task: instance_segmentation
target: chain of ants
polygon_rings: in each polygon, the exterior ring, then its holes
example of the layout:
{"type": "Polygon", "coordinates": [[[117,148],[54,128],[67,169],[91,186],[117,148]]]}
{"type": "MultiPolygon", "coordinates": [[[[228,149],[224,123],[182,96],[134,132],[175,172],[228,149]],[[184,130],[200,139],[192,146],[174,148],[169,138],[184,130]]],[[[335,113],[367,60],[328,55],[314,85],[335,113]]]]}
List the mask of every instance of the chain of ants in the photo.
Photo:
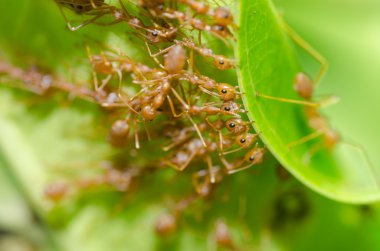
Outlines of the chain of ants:
{"type": "MultiPolygon", "coordinates": [[[[162,122],[163,133],[170,142],[162,149],[169,154],[161,160],[160,166],[169,166],[177,170],[182,171],[190,167],[192,163],[204,162],[207,168],[194,172],[192,179],[196,194],[185,198],[178,202],[173,213],[164,215],[157,221],[156,230],[161,235],[167,235],[173,232],[176,227],[176,220],[181,212],[198,197],[209,197],[216,184],[220,183],[224,176],[246,169],[263,161],[265,150],[259,143],[259,135],[252,132],[251,122],[243,120],[245,111],[241,108],[240,101],[241,94],[236,87],[226,83],[219,83],[213,79],[198,72],[195,68],[193,54],[197,53],[205,58],[212,58],[215,69],[220,70],[233,69],[236,65],[234,60],[214,53],[211,49],[195,42],[181,31],[188,28],[202,32],[206,32],[227,43],[229,39],[234,39],[231,29],[236,29],[230,9],[223,7],[214,8],[202,2],[191,0],[179,0],[168,5],[164,0],[140,0],[138,4],[154,20],[152,25],[145,25],[141,19],[130,14],[120,0],[120,8],[108,5],[101,0],[55,0],[61,8],[66,7],[86,16],[88,20],[73,28],[62,11],[70,30],[76,30],[92,23],[107,25],[125,22],[146,44],[148,52],[157,64],[156,68],[137,62],[124,55],[108,51],[96,55],[87,47],[89,58],[93,71],[94,89],[83,87],[62,81],[36,71],[25,71],[0,61],[0,72],[6,72],[9,76],[24,82],[30,90],[40,94],[45,94],[55,89],[95,103],[102,107],[113,111],[121,117],[112,123],[109,135],[109,142],[116,147],[124,147],[133,137],[136,149],[140,149],[141,127],[163,116],[170,118],[170,122],[162,122]],[[123,89],[124,79],[128,74],[132,79],[132,84],[140,90],[132,96],[123,89]],[[151,52],[151,46],[165,44],[166,48],[155,54],[151,52]],[[242,157],[227,159],[230,154],[245,151],[242,157]],[[97,23],[104,16],[110,16],[113,20],[108,23],[97,23]],[[179,3],[188,8],[186,13],[175,7],[179,3]],[[115,77],[118,83],[117,87],[110,85],[115,77]],[[215,165],[215,155],[222,167],[215,165]]],[[[128,191],[134,179],[146,172],[140,168],[121,170],[108,163],[105,174],[100,177],[79,182],[76,186],[82,189],[104,185],[109,185],[120,191],[128,191]]],[[[327,124],[326,120],[317,113],[315,108],[311,107],[307,113],[311,127],[319,134],[325,134],[327,148],[333,146],[339,138],[327,124]]],[[[313,91],[311,81],[302,73],[296,77],[295,90],[302,97],[310,101],[313,91]]],[[[54,185],[47,190],[47,195],[54,201],[60,201],[66,193],[67,187],[62,185],[54,185]]],[[[219,244],[233,250],[233,245],[223,223],[219,223],[220,237],[219,244]]],[[[152,135],[146,127],[147,139],[152,135]]]]}

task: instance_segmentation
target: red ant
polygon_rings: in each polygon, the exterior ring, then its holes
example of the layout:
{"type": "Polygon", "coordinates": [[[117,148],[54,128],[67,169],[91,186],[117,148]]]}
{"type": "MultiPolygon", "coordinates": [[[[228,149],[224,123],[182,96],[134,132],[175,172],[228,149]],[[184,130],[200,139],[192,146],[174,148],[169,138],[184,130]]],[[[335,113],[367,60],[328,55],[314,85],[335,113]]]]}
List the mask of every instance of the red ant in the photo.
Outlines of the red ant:
{"type": "Polygon", "coordinates": [[[175,215],[169,213],[165,213],[165,214],[160,215],[156,221],[155,226],[155,231],[159,236],[164,237],[171,235],[177,230],[177,220],[175,215]]]}
{"type": "Polygon", "coordinates": [[[201,47],[197,46],[192,40],[188,39],[185,39],[181,41],[175,39],[175,45],[173,45],[163,50],[162,50],[155,54],[150,53],[149,45],[148,48],[151,57],[155,58],[156,57],[167,52],[173,48],[175,46],[176,46],[180,45],[186,47],[191,50],[198,52],[201,55],[205,57],[209,57],[214,59],[214,65],[220,70],[225,70],[230,69],[235,67],[235,64],[232,59],[227,58],[222,55],[218,55],[214,54],[212,50],[208,48],[203,46],[201,47]]]}
{"type": "Polygon", "coordinates": [[[232,164],[228,163],[223,157],[222,160],[223,164],[225,165],[228,171],[227,172],[228,174],[232,174],[249,168],[254,165],[262,163],[265,151],[265,148],[260,147],[257,142],[254,147],[245,154],[245,155],[241,160],[236,162],[232,164]],[[249,163],[245,166],[241,167],[244,163],[249,163]]]}
{"type": "Polygon", "coordinates": [[[230,250],[237,250],[234,243],[229,229],[225,222],[220,219],[218,219],[215,224],[215,230],[214,237],[216,242],[218,246],[229,249],[230,250]]]}
{"type": "Polygon", "coordinates": [[[190,0],[179,0],[179,2],[187,5],[192,9],[198,14],[212,16],[216,24],[226,26],[233,24],[233,16],[231,12],[228,8],[224,7],[218,7],[213,10],[210,7],[210,6],[198,1],[190,0]]]}

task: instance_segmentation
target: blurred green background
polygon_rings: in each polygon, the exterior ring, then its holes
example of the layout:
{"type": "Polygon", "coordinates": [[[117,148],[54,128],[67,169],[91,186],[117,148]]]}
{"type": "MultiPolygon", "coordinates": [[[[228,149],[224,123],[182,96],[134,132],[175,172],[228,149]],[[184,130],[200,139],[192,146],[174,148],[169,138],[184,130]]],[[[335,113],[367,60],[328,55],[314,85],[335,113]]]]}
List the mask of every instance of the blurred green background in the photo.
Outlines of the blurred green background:
{"type": "MultiPolygon", "coordinates": [[[[1,96],[0,119],[7,118],[10,123],[18,128],[14,134],[26,137],[27,144],[19,137],[7,137],[6,132],[1,130],[0,178],[0,251],[27,250],[84,250],[88,251],[107,250],[143,250],[215,250],[210,232],[213,224],[208,221],[204,231],[192,225],[202,224],[196,222],[184,227],[172,240],[163,240],[156,238],[152,229],[156,216],[165,210],[165,206],[145,195],[141,195],[129,209],[121,213],[109,214],[109,205],[101,197],[67,208],[58,208],[52,220],[47,216],[46,205],[37,205],[32,201],[41,200],[41,188],[44,184],[37,183],[45,174],[40,164],[67,160],[74,150],[86,152],[86,144],[78,143],[75,128],[92,122],[92,115],[83,116],[81,109],[46,113],[30,112],[18,98],[20,92],[1,87],[0,92],[1,96]],[[3,142],[13,142],[20,155],[29,151],[25,145],[33,144],[38,157],[36,161],[32,157],[24,162],[34,163],[31,170],[23,170],[23,164],[8,157],[3,142]],[[46,149],[54,149],[54,140],[64,140],[67,145],[49,152],[50,156],[46,156],[46,149]],[[79,121],[67,128],[56,124],[71,124],[73,115],[79,121]],[[40,140],[50,130],[48,136],[63,134],[52,139],[40,140]],[[15,163],[19,166],[16,172],[12,172],[15,163]],[[25,188],[35,188],[26,192],[25,188]]],[[[281,183],[275,175],[275,167],[262,171],[258,177],[248,177],[244,174],[235,175],[226,186],[232,189],[232,194],[238,194],[227,207],[222,201],[216,201],[207,216],[211,219],[222,217],[229,223],[240,250],[380,250],[380,205],[354,206],[337,203],[324,198],[310,191],[296,181],[281,183]],[[247,198],[247,211],[244,220],[239,219],[237,205],[241,197],[247,198]]],[[[380,135],[378,131],[380,119],[380,69],[380,0],[355,0],[275,0],[276,6],[290,25],[325,56],[331,65],[329,71],[318,89],[319,94],[334,93],[342,98],[340,103],[324,110],[333,124],[345,137],[363,145],[376,166],[380,166],[380,156],[377,152],[380,147],[380,135]]],[[[71,63],[85,53],[72,51],[79,42],[74,34],[64,30],[63,21],[56,6],[44,0],[3,0],[0,4],[0,55],[27,64],[39,60],[44,65],[53,65],[58,62],[71,63]]],[[[300,54],[306,69],[316,70],[318,65],[300,50],[300,54]]],[[[55,65],[56,70],[60,71],[60,65],[55,65]]],[[[106,147],[100,144],[97,148],[106,147]]]]}

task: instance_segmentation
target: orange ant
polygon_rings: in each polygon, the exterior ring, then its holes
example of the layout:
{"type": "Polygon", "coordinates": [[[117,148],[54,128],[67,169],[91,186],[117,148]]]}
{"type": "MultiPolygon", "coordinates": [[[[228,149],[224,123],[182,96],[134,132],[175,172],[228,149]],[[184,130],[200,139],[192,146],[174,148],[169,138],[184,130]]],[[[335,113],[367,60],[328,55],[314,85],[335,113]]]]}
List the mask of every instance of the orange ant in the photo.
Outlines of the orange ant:
{"type": "Polygon", "coordinates": [[[218,83],[213,79],[206,76],[193,73],[182,73],[178,78],[178,79],[187,81],[192,84],[194,85],[198,85],[201,91],[212,96],[213,96],[217,97],[226,102],[235,100],[241,93],[236,90],[238,87],[234,87],[228,84],[224,83],[218,83]],[[210,90],[214,90],[214,89],[218,92],[216,93],[215,93],[210,90]]]}
{"type": "Polygon", "coordinates": [[[192,9],[198,14],[212,16],[216,24],[226,26],[233,24],[233,16],[231,12],[228,8],[224,7],[218,7],[213,10],[210,7],[210,6],[198,1],[190,0],[179,0],[180,3],[188,5],[191,9],[192,9]]]}
{"type": "Polygon", "coordinates": [[[211,49],[204,46],[198,47],[192,40],[188,39],[185,39],[181,41],[175,40],[177,41],[173,41],[177,44],[181,44],[186,47],[196,52],[205,57],[209,57],[214,59],[214,64],[218,70],[225,70],[233,68],[236,66],[234,60],[230,59],[227,58],[222,55],[215,55],[211,49]]]}
{"type": "Polygon", "coordinates": [[[154,54],[151,53],[149,46],[147,46],[148,48],[149,53],[152,58],[154,58],[167,52],[173,48],[174,47],[180,45],[197,52],[201,55],[205,57],[213,58],[215,67],[220,70],[225,70],[230,69],[235,67],[235,65],[234,60],[230,59],[227,58],[222,55],[215,55],[211,49],[204,46],[200,47],[195,44],[192,40],[188,39],[185,39],[181,41],[177,40],[174,40],[175,45],[171,45],[171,46],[154,54]]]}
{"type": "Polygon", "coordinates": [[[55,0],[57,4],[64,6],[71,9],[76,12],[80,14],[88,12],[100,7],[101,7],[107,4],[105,4],[104,0],[55,0]]]}
{"type": "Polygon", "coordinates": [[[107,14],[112,14],[115,18],[115,22],[120,22],[124,19],[124,15],[120,10],[115,7],[108,5],[102,0],[55,0],[68,27],[71,31],[75,31],[89,24],[94,22],[100,18],[107,14]],[[66,7],[80,14],[84,14],[89,15],[94,17],[82,23],[77,26],[72,26],[68,20],[61,6],[66,7]]]}
{"type": "Polygon", "coordinates": [[[265,148],[261,147],[260,147],[257,142],[254,147],[245,154],[245,155],[242,159],[238,161],[233,164],[228,163],[223,157],[222,161],[226,168],[227,168],[227,172],[228,174],[232,174],[249,168],[254,165],[262,163],[265,151],[265,148]],[[244,163],[249,163],[245,166],[241,167],[244,163]]]}
{"type": "Polygon", "coordinates": [[[171,41],[175,38],[178,30],[178,28],[171,28],[169,29],[157,26],[151,27],[146,27],[140,19],[129,14],[127,10],[121,0],[119,0],[120,5],[121,9],[116,7],[105,4],[104,1],[101,1],[97,4],[90,4],[97,1],[93,0],[81,0],[85,3],[76,3],[76,8],[83,9],[78,13],[95,16],[75,27],[72,26],[68,20],[61,7],[61,5],[65,6],[70,8],[73,1],[78,1],[76,0],[69,1],[67,0],[54,0],[57,2],[61,12],[70,30],[75,31],[89,24],[94,22],[105,15],[109,14],[113,16],[114,21],[106,24],[100,24],[103,25],[109,25],[119,23],[124,21],[133,29],[140,31],[142,30],[146,32],[146,36],[141,33],[138,33],[147,39],[152,43],[166,42],[171,41]]]}
{"type": "Polygon", "coordinates": [[[57,203],[61,201],[66,197],[69,192],[69,187],[67,184],[61,183],[53,183],[55,184],[51,184],[45,188],[44,192],[44,196],[55,203],[57,203]]]}
{"type": "Polygon", "coordinates": [[[68,83],[59,79],[55,79],[53,76],[39,72],[35,69],[29,70],[31,71],[26,71],[2,61],[0,61],[0,73],[5,73],[9,76],[20,81],[24,82],[28,90],[38,94],[43,95],[50,91],[54,89],[66,92],[73,96],[79,97],[85,100],[90,102],[99,103],[99,100],[103,100],[106,98],[104,94],[95,92],[85,87],[72,84],[73,83],[68,83]]]}
{"type": "Polygon", "coordinates": [[[164,9],[159,16],[165,18],[178,20],[181,24],[186,24],[190,25],[193,29],[195,29],[199,31],[206,31],[220,39],[225,42],[225,39],[231,36],[232,35],[228,28],[225,26],[220,24],[216,24],[210,25],[205,23],[201,20],[197,18],[191,18],[189,17],[184,13],[180,11],[168,9],[164,9]]]}
{"type": "Polygon", "coordinates": [[[309,126],[316,131],[298,140],[288,144],[288,148],[292,148],[322,136],[323,138],[323,146],[319,145],[315,145],[318,147],[314,147],[305,155],[304,160],[309,161],[312,156],[319,150],[322,148],[326,149],[331,152],[335,149],[338,143],[343,143],[348,145],[358,150],[363,157],[367,165],[375,178],[376,187],[380,188],[380,181],[376,178],[377,174],[366,152],[361,146],[354,143],[348,142],[343,140],[337,131],[332,128],[329,124],[326,118],[319,114],[319,112],[314,108],[307,108],[306,111],[306,115],[308,119],[309,126]]]}
{"type": "Polygon", "coordinates": [[[229,132],[233,134],[234,135],[240,135],[244,133],[247,133],[249,130],[250,129],[248,125],[252,123],[250,122],[246,122],[239,118],[230,118],[232,119],[228,119],[225,123],[225,126],[229,132]]]}
{"type": "Polygon", "coordinates": [[[221,247],[226,248],[230,250],[236,250],[236,248],[233,242],[231,234],[229,229],[225,222],[220,219],[218,219],[215,224],[215,230],[214,237],[217,245],[221,247]]]}
{"type": "Polygon", "coordinates": [[[162,237],[165,237],[171,235],[176,231],[177,227],[177,220],[175,215],[169,213],[165,213],[165,214],[160,215],[156,221],[155,226],[155,230],[156,234],[162,237]]]}
{"type": "Polygon", "coordinates": [[[225,152],[222,153],[222,155],[225,155],[233,153],[239,151],[243,149],[247,149],[251,147],[252,145],[258,141],[258,136],[259,134],[244,133],[239,135],[235,138],[235,144],[238,145],[238,148],[225,152]]]}
{"type": "Polygon", "coordinates": [[[186,110],[179,114],[173,113],[173,116],[177,118],[177,117],[181,117],[182,115],[186,113],[192,116],[200,115],[204,113],[207,117],[214,115],[229,115],[231,116],[240,118],[239,112],[246,112],[242,109],[240,109],[240,105],[236,103],[233,101],[227,101],[222,104],[221,107],[214,106],[210,104],[206,104],[201,106],[187,104],[184,108],[186,110]]]}

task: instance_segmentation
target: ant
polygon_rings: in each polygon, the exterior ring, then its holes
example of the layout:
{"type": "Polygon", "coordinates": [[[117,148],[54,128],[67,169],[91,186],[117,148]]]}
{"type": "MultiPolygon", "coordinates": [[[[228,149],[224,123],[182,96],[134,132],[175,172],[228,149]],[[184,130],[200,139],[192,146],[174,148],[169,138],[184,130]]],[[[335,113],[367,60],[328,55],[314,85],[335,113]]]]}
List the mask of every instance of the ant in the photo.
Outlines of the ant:
{"type": "Polygon", "coordinates": [[[238,145],[238,148],[225,152],[222,153],[222,155],[226,155],[239,151],[243,149],[247,149],[251,147],[252,145],[258,141],[258,138],[259,134],[254,134],[245,132],[245,133],[238,135],[235,139],[235,144],[238,145]]]}
{"type": "Polygon", "coordinates": [[[217,69],[221,70],[225,70],[230,69],[235,67],[235,65],[234,60],[230,59],[227,58],[222,55],[215,55],[211,49],[204,46],[200,47],[195,44],[191,39],[185,39],[181,41],[179,40],[174,40],[175,44],[163,50],[161,50],[157,53],[153,54],[150,51],[149,47],[148,45],[148,50],[151,57],[154,58],[169,51],[170,50],[174,47],[180,45],[189,49],[197,52],[201,55],[205,57],[209,57],[214,59],[214,64],[217,69]]]}
{"type": "Polygon", "coordinates": [[[266,151],[264,147],[260,147],[257,142],[254,147],[246,153],[242,159],[232,164],[228,163],[223,157],[222,161],[226,168],[228,174],[232,174],[249,168],[254,165],[262,163],[265,151],[266,151]],[[248,163],[247,165],[242,167],[243,163],[248,163]]]}
{"type": "Polygon", "coordinates": [[[181,25],[186,24],[199,31],[206,31],[220,39],[226,43],[225,39],[232,36],[232,35],[228,28],[224,25],[219,24],[215,24],[211,25],[207,24],[200,19],[196,18],[191,18],[189,17],[184,13],[180,11],[168,9],[166,9],[158,16],[165,18],[178,20],[181,25]]]}
{"type": "Polygon", "coordinates": [[[84,13],[91,11],[95,9],[103,6],[106,5],[104,1],[105,0],[55,0],[57,4],[64,6],[71,9],[77,13],[81,14],[84,13]]]}
{"type": "MultiPolygon", "coordinates": [[[[319,137],[323,137],[323,145],[318,144],[313,147],[304,157],[304,161],[309,161],[313,155],[317,153],[320,149],[325,149],[330,152],[334,150],[338,143],[349,145],[355,149],[360,152],[366,163],[366,165],[370,170],[374,177],[377,177],[375,169],[372,164],[366,152],[363,147],[355,143],[349,142],[342,139],[338,132],[331,127],[327,119],[320,114],[315,108],[306,109],[306,115],[308,119],[309,126],[316,131],[302,138],[288,144],[289,149],[310,141],[319,137]]],[[[375,179],[376,187],[380,188],[380,181],[376,178],[375,179]]]]}
{"type": "Polygon", "coordinates": [[[226,102],[235,100],[241,93],[236,90],[239,87],[235,87],[230,85],[226,83],[218,83],[213,79],[206,76],[193,73],[184,73],[177,77],[181,80],[185,80],[194,85],[198,85],[199,89],[203,92],[212,96],[213,96],[217,97],[226,102]],[[210,90],[216,90],[217,92],[215,93],[210,90]]]}
{"type": "Polygon", "coordinates": [[[27,71],[11,65],[5,62],[0,61],[0,73],[5,73],[9,76],[20,81],[24,82],[28,90],[40,95],[44,95],[53,89],[63,91],[68,93],[72,96],[80,97],[82,99],[91,102],[98,103],[100,99],[104,99],[104,96],[85,87],[76,85],[57,79],[52,76],[48,74],[44,74],[34,69],[27,71]]]}
{"type": "Polygon", "coordinates": [[[103,16],[107,14],[112,14],[115,18],[117,22],[121,22],[124,17],[123,13],[115,7],[109,5],[104,2],[104,0],[55,0],[66,23],[68,27],[71,31],[75,31],[89,24],[94,22],[103,16]],[[76,13],[89,15],[94,17],[89,19],[82,23],[77,26],[72,26],[68,20],[62,8],[62,6],[70,9],[76,12],[76,13]]]}
{"type": "Polygon", "coordinates": [[[156,221],[155,224],[155,230],[156,234],[162,237],[164,237],[172,235],[177,229],[177,220],[176,216],[170,213],[165,213],[161,215],[160,215],[156,221]]]}
{"type": "Polygon", "coordinates": [[[109,14],[113,16],[114,21],[106,24],[100,24],[102,25],[110,25],[122,22],[126,22],[131,28],[140,32],[138,35],[142,36],[147,39],[152,43],[169,42],[175,38],[179,28],[169,28],[169,29],[157,26],[149,27],[145,26],[143,22],[138,18],[130,15],[121,0],[118,1],[122,9],[112,6],[108,5],[102,1],[98,2],[94,0],[81,0],[85,3],[77,3],[73,6],[80,9],[79,13],[94,16],[88,20],[77,26],[73,27],[68,20],[61,7],[62,6],[71,8],[72,3],[78,0],[67,1],[69,0],[54,0],[57,2],[61,12],[68,26],[71,31],[75,31],[89,24],[94,22],[105,15],[109,14]],[[145,31],[147,35],[141,34],[141,30],[145,31]]]}
{"type": "Polygon", "coordinates": [[[227,26],[233,24],[233,16],[231,12],[228,8],[224,7],[218,7],[213,10],[210,7],[210,6],[198,1],[190,0],[179,0],[180,3],[188,5],[191,9],[195,11],[197,14],[206,15],[213,17],[215,23],[219,25],[227,26]]]}
{"type": "Polygon", "coordinates": [[[232,238],[230,231],[228,227],[224,221],[220,219],[218,219],[215,224],[214,237],[217,245],[224,248],[231,250],[237,250],[233,241],[232,238]]]}

